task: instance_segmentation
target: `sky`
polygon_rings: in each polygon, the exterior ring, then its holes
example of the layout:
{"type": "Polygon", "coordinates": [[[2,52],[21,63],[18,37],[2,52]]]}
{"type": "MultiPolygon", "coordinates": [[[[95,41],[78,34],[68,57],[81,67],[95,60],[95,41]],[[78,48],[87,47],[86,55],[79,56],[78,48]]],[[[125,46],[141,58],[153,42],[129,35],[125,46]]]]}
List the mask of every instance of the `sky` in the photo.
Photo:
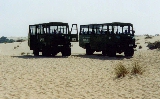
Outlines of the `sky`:
{"type": "Polygon", "coordinates": [[[78,27],[85,24],[100,23],[119,22],[123,22],[132,23],[134,27],[135,33],[135,35],[151,34],[150,35],[160,34],[160,28],[158,24],[160,24],[160,11],[159,13],[160,8],[159,3],[160,5],[160,0],[0,0],[0,37],[3,36],[9,37],[11,36],[22,37],[27,37],[28,33],[28,26],[32,24],[44,23],[51,22],[62,22],[69,23],[70,28],[72,23],[73,24],[78,24],[78,27]]]}

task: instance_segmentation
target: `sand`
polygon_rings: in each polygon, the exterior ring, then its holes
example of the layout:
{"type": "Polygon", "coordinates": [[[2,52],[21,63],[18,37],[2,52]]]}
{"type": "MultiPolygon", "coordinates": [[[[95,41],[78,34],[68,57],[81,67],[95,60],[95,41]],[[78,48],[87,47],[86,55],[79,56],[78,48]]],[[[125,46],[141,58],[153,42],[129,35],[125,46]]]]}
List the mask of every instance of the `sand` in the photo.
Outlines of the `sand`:
{"type": "MultiPolygon", "coordinates": [[[[123,57],[123,54],[119,55],[116,57],[101,56],[100,53],[95,53],[95,55],[87,56],[85,54],[85,50],[79,47],[77,43],[73,43],[72,51],[72,55],[68,57],[61,57],[60,53],[55,57],[46,57],[38,56],[36,57],[32,55],[32,51],[30,51],[26,41],[22,43],[18,42],[7,44],[0,44],[0,99],[159,99],[160,89],[159,91],[160,85],[160,51],[154,50],[147,50],[145,43],[144,36],[139,36],[138,42],[143,46],[142,49],[137,49],[134,56],[130,58],[123,57]],[[136,60],[145,72],[141,75],[134,75],[128,74],[123,78],[116,78],[115,71],[114,69],[119,62],[121,62],[125,65],[128,70],[132,69],[133,64],[136,60]],[[18,45],[20,46],[15,49],[13,48],[18,45]],[[25,55],[21,55],[22,52],[26,53],[25,55]]],[[[154,40],[160,39],[160,36],[154,38],[154,40]]]]}

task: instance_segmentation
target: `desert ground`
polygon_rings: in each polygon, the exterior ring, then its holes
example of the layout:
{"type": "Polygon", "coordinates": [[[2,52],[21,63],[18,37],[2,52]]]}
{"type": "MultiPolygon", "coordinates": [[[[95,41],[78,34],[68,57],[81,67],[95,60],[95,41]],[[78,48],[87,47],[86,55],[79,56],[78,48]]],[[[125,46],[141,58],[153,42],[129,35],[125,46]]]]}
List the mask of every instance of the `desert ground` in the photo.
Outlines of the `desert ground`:
{"type": "Polygon", "coordinates": [[[34,56],[28,46],[28,41],[21,42],[7,43],[1,43],[0,46],[0,99],[160,99],[160,52],[156,49],[150,50],[146,47],[147,43],[144,42],[153,42],[157,40],[160,40],[160,36],[155,36],[151,39],[144,39],[144,36],[136,36],[136,40],[137,46],[135,53],[133,57],[126,57],[122,54],[117,54],[117,57],[102,56],[101,53],[94,53],[94,55],[89,56],[85,55],[85,50],[79,47],[78,43],[72,43],[72,55],[68,57],[62,57],[60,52],[57,56],[53,57],[34,56]],[[125,77],[116,78],[115,69],[120,62],[126,67],[129,72],[125,77]],[[143,73],[134,75],[130,72],[133,67],[135,62],[138,62],[139,66],[141,66],[143,73]],[[137,48],[141,45],[142,47],[141,49],[137,48]]]}

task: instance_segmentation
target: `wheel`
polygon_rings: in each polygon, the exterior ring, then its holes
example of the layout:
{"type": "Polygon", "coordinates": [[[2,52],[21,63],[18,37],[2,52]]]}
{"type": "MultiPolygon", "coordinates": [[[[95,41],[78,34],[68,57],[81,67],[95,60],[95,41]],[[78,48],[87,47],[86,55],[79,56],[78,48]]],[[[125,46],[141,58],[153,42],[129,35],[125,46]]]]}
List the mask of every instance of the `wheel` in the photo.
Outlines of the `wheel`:
{"type": "Polygon", "coordinates": [[[132,48],[127,48],[124,53],[126,57],[127,56],[133,56],[134,54],[134,49],[132,48]]]}
{"type": "Polygon", "coordinates": [[[71,48],[68,48],[67,51],[67,56],[70,56],[71,54],[71,48]]]}
{"type": "Polygon", "coordinates": [[[33,54],[36,56],[40,55],[39,54],[39,52],[36,48],[34,51],[33,49],[33,54]]]}
{"type": "Polygon", "coordinates": [[[71,54],[71,48],[63,48],[62,55],[63,56],[70,56],[71,54]]]}
{"type": "Polygon", "coordinates": [[[93,55],[94,51],[89,47],[87,48],[86,49],[86,55],[93,55]]]}
{"type": "Polygon", "coordinates": [[[102,53],[103,56],[106,56],[107,52],[106,50],[103,50],[102,53]]]}
{"type": "Polygon", "coordinates": [[[49,47],[44,46],[42,49],[42,56],[51,56],[51,52],[49,47]]]}
{"type": "Polygon", "coordinates": [[[52,56],[56,56],[57,54],[57,52],[52,52],[52,56]]]}
{"type": "Polygon", "coordinates": [[[51,52],[52,56],[56,56],[58,52],[56,47],[55,47],[53,48],[52,49],[52,54],[51,52]]]}
{"type": "Polygon", "coordinates": [[[51,51],[50,50],[46,50],[46,55],[44,56],[51,56],[51,51]]]}

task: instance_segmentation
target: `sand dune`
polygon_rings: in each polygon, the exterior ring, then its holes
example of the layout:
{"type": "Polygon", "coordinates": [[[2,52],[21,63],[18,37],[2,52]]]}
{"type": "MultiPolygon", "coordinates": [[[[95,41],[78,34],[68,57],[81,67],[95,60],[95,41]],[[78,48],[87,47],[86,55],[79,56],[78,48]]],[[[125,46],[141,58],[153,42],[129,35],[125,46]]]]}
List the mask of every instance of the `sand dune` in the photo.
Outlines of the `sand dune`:
{"type": "MultiPolygon", "coordinates": [[[[68,57],[61,57],[59,54],[55,57],[51,57],[33,56],[31,51],[30,51],[26,41],[22,43],[18,42],[7,44],[0,44],[0,99],[159,99],[160,89],[159,91],[160,85],[160,51],[154,50],[147,50],[145,42],[144,36],[139,36],[138,42],[143,46],[142,49],[137,49],[134,56],[130,58],[123,57],[123,54],[113,58],[105,56],[101,56],[99,53],[95,53],[95,55],[87,56],[83,54],[85,54],[85,50],[79,47],[77,43],[73,43],[72,55],[68,57]],[[142,75],[134,75],[128,74],[126,77],[117,79],[115,73],[114,69],[119,62],[121,62],[125,65],[127,69],[131,70],[134,61],[138,61],[145,71],[142,75]],[[21,52],[30,53],[30,55],[21,55],[21,52]],[[15,50],[14,47],[18,47],[15,50]],[[19,47],[16,46],[19,45],[19,47]]],[[[160,36],[159,36],[147,41],[160,39],[160,36]]]]}
{"type": "Polygon", "coordinates": [[[148,47],[146,47],[148,43],[146,42],[151,42],[152,43],[156,41],[160,40],[160,36],[152,36],[152,39],[145,39],[146,36],[137,36],[136,39],[137,48],[135,49],[139,49],[139,46],[142,46],[142,49],[139,50],[148,50],[148,47]]]}

